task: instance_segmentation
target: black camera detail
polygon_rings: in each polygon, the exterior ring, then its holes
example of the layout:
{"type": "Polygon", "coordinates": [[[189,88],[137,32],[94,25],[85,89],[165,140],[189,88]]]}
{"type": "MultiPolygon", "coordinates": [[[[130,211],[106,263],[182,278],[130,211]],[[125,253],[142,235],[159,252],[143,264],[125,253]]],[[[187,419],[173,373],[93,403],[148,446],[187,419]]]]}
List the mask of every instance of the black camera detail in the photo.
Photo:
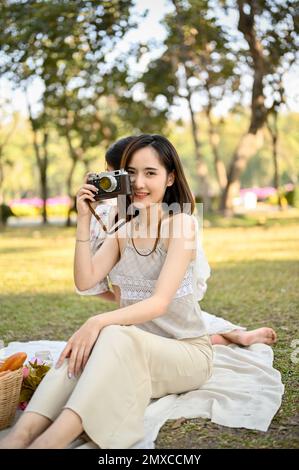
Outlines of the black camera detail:
{"type": "Polygon", "coordinates": [[[109,172],[93,173],[89,174],[87,182],[89,184],[91,184],[98,188],[99,192],[94,195],[96,201],[104,199],[108,199],[116,197],[119,195],[128,195],[132,194],[130,175],[123,169],[109,172]]]}

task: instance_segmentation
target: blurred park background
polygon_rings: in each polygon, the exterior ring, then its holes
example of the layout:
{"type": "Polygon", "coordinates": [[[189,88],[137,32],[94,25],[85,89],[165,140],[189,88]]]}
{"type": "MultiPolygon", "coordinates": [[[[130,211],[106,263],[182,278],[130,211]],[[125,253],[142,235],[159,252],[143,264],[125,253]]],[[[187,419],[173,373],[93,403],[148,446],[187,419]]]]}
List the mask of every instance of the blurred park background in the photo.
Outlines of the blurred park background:
{"type": "Polygon", "coordinates": [[[104,171],[104,152],[117,139],[130,134],[157,133],[166,135],[173,143],[182,159],[185,171],[197,201],[204,203],[204,243],[212,269],[208,292],[202,304],[203,309],[250,328],[269,325],[277,330],[279,341],[275,347],[275,365],[282,374],[286,389],[283,406],[275,418],[268,433],[223,428],[201,420],[189,420],[179,426],[165,425],[159,436],[157,446],[174,448],[183,447],[298,447],[298,427],[299,419],[297,395],[299,354],[295,348],[299,345],[298,309],[299,245],[299,116],[298,7],[293,0],[132,0],[92,1],[0,0],[0,257],[1,280],[0,335],[5,342],[35,339],[67,339],[86,318],[95,313],[113,309],[114,305],[95,298],[80,298],[73,292],[72,263],[76,218],[74,198],[86,171],[104,171]]]}

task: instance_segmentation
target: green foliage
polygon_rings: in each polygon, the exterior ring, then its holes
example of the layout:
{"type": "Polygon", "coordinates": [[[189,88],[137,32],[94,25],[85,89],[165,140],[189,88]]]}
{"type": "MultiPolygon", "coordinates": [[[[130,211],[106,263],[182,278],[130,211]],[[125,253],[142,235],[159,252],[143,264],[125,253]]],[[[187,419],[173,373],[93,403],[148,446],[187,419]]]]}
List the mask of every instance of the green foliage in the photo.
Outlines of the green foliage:
{"type": "Polygon", "coordinates": [[[234,55],[223,29],[219,26],[207,0],[195,0],[187,2],[181,1],[173,2],[175,9],[175,14],[171,13],[165,17],[164,22],[168,34],[164,41],[162,49],[165,50],[158,59],[151,61],[146,72],[140,77],[140,81],[143,85],[148,98],[155,108],[167,111],[179,99],[185,98],[190,104],[194,94],[201,93],[201,102],[211,109],[219,100],[219,88],[222,88],[222,99],[227,90],[238,89],[239,76],[235,68],[234,55]],[[163,104],[160,103],[163,96],[163,104]]]}
{"type": "Polygon", "coordinates": [[[1,71],[6,74],[15,81],[21,81],[34,75],[41,77],[45,84],[46,92],[55,91],[51,87],[59,84],[65,73],[69,73],[73,69],[72,77],[76,77],[74,68],[81,59],[81,74],[76,78],[89,81],[90,65],[96,65],[103,60],[106,50],[108,39],[112,47],[118,38],[122,36],[128,27],[128,17],[132,1],[115,0],[112,2],[103,2],[99,0],[83,2],[79,0],[69,2],[64,0],[40,1],[30,0],[20,1],[2,2],[0,25],[0,50],[5,53],[7,59],[2,62],[1,71]]]}
{"type": "MultiPolygon", "coordinates": [[[[34,160],[33,150],[30,144],[32,140],[32,133],[26,120],[20,118],[12,139],[8,143],[5,149],[5,153],[11,162],[10,166],[6,168],[3,189],[6,203],[13,198],[39,196],[38,174],[34,160]]],[[[279,120],[279,140],[278,155],[282,178],[281,184],[289,183],[299,175],[299,136],[297,130],[299,123],[299,115],[292,113],[282,115],[279,120]]],[[[49,136],[49,151],[51,159],[49,165],[48,171],[49,197],[67,194],[66,187],[66,180],[71,166],[71,162],[64,138],[53,129],[49,136]]],[[[196,175],[196,164],[194,156],[194,146],[189,125],[185,123],[178,125],[169,121],[167,127],[163,132],[167,134],[179,153],[189,182],[194,193],[198,194],[198,181],[196,175]]],[[[249,163],[242,176],[242,186],[244,187],[272,185],[273,175],[273,168],[270,141],[266,134],[264,146],[249,163]]],[[[247,120],[246,114],[229,114],[219,125],[218,129],[220,138],[219,149],[220,155],[227,166],[232,153],[241,135],[246,128],[247,120]]],[[[201,133],[202,151],[209,168],[209,176],[216,194],[218,187],[214,174],[213,157],[208,141],[208,125],[204,114],[199,114],[198,119],[201,126],[201,133]]],[[[90,171],[103,171],[105,148],[102,144],[86,151],[86,158],[89,162],[88,167],[90,171]]],[[[80,161],[73,176],[73,191],[78,188],[88,168],[80,161]]],[[[129,125],[122,119],[117,125],[119,133],[118,137],[130,134],[129,125]]],[[[159,127],[155,127],[155,120],[149,120],[150,126],[149,131],[160,132],[159,127]]],[[[138,119],[138,107],[136,103],[136,120],[138,119]]],[[[146,121],[146,114],[139,119],[146,121]]]]}
{"type": "Polygon", "coordinates": [[[299,185],[295,186],[293,190],[290,191],[285,194],[285,198],[288,204],[293,207],[299,208],[299,185]]]}
{"type": "MultiPolygon", "coordinates": [[[[215,177],[214,158],[210,147],[207,118],[202,111],[196,115],[195,111],[202,109],[209,113],[219,137],[219,153],[227,169],[241,136],[248,128],[250,113],[239,109],[243,90],[250,91],[240,80],[252,65],[250,50],[243,41],[235,41],[242,35],[237,30],[237,23],[226,28],[219,21],[219,13],[224,3],[227,9],[236,7],[238,2],[212,2],[208,0],[179,0],[171,3],[174,10],[163,18],[166,33],[164,41],[144,44],[142,39],[127,52],[111,59],[119,40],[134,27],[130,11],[133,1],[74,1],[18,0],[13,2],[3,2],[0,20],[0,51],[2,55],[0,74],[10,79],[15,87],[25,89],[37,77],[44,87],[38,111],[34,111],[30,125],[23,120],[18,124],[13,137],[5,149],[3,195],[5,201],[15,196],[39,195],[42,169],[46,162],[42,160],[39,171],[34,153],[32,130],[36,131],[37,147],[42,154],[44,132],[48,137],[47,181],[50,196],[74,192],[88,170],[104,170],[104,155],[106,147],[116,138],[132,133],[149,132],[169,135],[177,146],[193,190],[196,194],[200,193],[190,122],[181,127],[169,121],[170,111],[183,99],[194,109],[200,153],[207,165],[213,194],[220,191],[215,177]],[[226,97],[236,105],[235,111],[222,120],[216,119],[212,109],[226,97]],[[145,72],[140,74],[128,66],[133,59],[138,63],[150,53],[155,53],[145,72]]],[[[296,36],[295,10],[291,2],[266,1],[254,2],[257,36],[262,42],[266,57],[267,83],[273,91],[267,99],[277,99],[277,82],[284,70],[276,68],[284,56],[286,64],[294,59],[296,36]]],[[[296,181],[299,171],[298,114],[279,115],[279,167],[282,183],[296,181]]],[[[266,144],[249,162],[241,178],[242,186],[272,184],[273,167],[269,140],[266,136],[266,144]]],[[[246,13],[249,20],[253,21],[251,6],[248,2],[246,13]]],[[[0,137],[1,145],[4,133],[0,137]]]]}
{"type": "Polygon", "coordinates": [[[33,362],[29,361],[29,365],[25,366],[25,370],[28,369],[28,373],[27,377],[23,378],[19,401],[21,403],[28,402],[31,398],[36,389],[44,377],[50,369],[50,366],[43,364],[38,364],[37,360],[33,362]]]}
{"type": "Polygon", "coordinates": [[[3,2],[0,20],[0,51],[4,58],[0,65],[0,75],[6,76],[16,88],[27,89],[28,85],[38,78],[44,89],[39,104],[39,111],[33,110],[30,101],[28,107],[31,127],[34,134],[34,148],[41,194],[46,197],[48,182],[48,168],[52,161],[49,149],[49,135],[54,128],[65,139],[67,151],[70,158],[69,168],[65,175],[67,192],[72,193],[72,178],[78,160],[84,161],[88,164],[90,149],[101,144],[108,145],[116,138],[116,127],[107,96],[107,83],[110,79],[109,68],[111,64],[107,64],[106,57],[126,31],[129,25],[129,11],[133,1],[115,0],[111,2],[93,1],[83,2],[78,0],[70,2],[54,0],[50,2],[46,1],[26,0],[28,1],[3,2]]]}

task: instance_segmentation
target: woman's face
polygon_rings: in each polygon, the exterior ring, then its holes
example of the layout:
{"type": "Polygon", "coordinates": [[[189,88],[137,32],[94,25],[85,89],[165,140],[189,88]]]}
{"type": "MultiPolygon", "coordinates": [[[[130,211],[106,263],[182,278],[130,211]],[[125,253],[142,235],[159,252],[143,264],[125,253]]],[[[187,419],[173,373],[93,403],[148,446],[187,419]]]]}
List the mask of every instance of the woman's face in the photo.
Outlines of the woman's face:
{"type": "Polygon", "coordinates": [[[128,166],[127,170],[130,175],[133,190],[132,201],[135,206],[141,209],[150,207],[153,204],[162,202],[167,186],[171,186],[174,181],[174,174],[172,173],[168,174],[166,168],[162,165],[156,152],[152,147],[144,147],[134,153],[128,166]]]}

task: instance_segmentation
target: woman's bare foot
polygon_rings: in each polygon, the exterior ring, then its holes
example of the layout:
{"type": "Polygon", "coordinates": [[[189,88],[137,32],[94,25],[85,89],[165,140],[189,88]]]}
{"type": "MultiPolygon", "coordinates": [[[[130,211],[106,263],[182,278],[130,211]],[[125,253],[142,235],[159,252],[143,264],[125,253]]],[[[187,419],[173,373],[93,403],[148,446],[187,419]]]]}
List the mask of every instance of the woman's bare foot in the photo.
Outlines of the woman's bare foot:
{"type": "Polygon", "coordinates": [[[215,334],[210,336],[211,344],[214,345],[227,345],[231,343],[231,341],[230,341],[220,334],[215,334]]]}
{"type": "Polygon", "coordinates": [[[276,332],[271,328],[266,327],[262,327],[251,331],[235,330],[227,334],[223,335],[225,339],[229,340],[230,342],[238,344],[244,346],[249,346],[256,343],[262,343],[270,345],[276,342],[277,338],[276,332]]]}

